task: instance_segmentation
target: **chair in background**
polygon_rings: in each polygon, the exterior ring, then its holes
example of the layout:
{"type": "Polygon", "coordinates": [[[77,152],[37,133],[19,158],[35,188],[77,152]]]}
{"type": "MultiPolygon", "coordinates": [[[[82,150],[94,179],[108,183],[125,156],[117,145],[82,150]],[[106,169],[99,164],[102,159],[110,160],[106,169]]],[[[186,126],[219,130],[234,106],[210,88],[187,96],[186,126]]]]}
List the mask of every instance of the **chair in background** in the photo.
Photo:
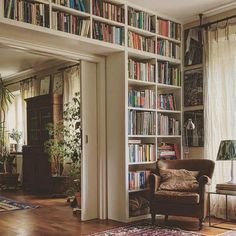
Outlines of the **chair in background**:
{"type": "Polygon", "coordinates": [[[157,162],[156,170],[149,176],[150,188],[150,209],[153,225],[155,222],[155,218],[156,214],[165,215],[165,221],[167,220],[169,215],[176,216],[185,216],[199,218],[199,228],[200,230],[207,213],[207,193],[206,188],[208,184],[210,184],[214,169],[215,164],[213,161],[205,159],[189,159],[187,160],[161,160],[157,162]]]}

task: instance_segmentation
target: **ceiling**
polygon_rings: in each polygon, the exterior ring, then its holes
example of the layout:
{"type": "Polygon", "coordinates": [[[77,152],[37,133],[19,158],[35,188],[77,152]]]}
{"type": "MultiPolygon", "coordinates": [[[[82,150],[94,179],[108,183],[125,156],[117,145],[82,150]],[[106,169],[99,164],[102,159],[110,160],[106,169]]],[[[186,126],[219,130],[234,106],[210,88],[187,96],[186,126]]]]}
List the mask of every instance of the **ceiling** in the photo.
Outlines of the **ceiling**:
{"type": "Polygon", "coordinates": [[[163,14],[176,19],[182,22],[189,22],[192,20],[196,19],[200,13],[203,13],[207,11],[212,10],[219,7],[224,7],[226,4],[235,3],[235,0],[128,0],[131,2],[137,5],[139,5],[157,12],[161,14],[163,14]]]}
{"type": "Polygon", "coordinates": [[[32,53],[32,51],[22,50],[23,49],[12,48],[1,45],[0,46],[0,74],[3,79],[6,79],[21,72],[23,72],[30,69],[44,66],[45,67],[48,65],[49,68],[52,62],[54,63],[52,64],[58,63],[58,64],[63,62],[62,60],[56,59],[54,57],[46,55],[36,53],[32,53]]]}

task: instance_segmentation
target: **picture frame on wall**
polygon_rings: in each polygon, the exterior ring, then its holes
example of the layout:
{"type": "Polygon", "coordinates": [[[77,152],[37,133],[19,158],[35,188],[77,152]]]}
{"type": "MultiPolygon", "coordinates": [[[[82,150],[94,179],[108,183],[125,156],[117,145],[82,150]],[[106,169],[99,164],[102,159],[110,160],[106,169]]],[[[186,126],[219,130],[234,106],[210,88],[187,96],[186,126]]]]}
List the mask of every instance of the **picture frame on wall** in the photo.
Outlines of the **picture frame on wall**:
{"type": "Polygon", "coordinates": [[[190,66],[200,64],[202,64],[203,49],[202,38],[202,32],[200,28],[192,28],[190,29],[186,29],[184,32],[184,66],[190,66]]]}
{"type": "Polygon", "coordinates": [[[193,124],[195,125],[195,129],[193,130],[187,130],[185,134],[185,135],[188,140],[188,146],[191,147],[204,147],[204,111],[202,110],[195,110],[193,111],[185,111],[184,114],[184,123],[185,125],[188,121],[188,119],[192,119],[193,124]]]}
{"type": "Polygon", "coordinates": [[[184,106],[187,107],[192,106],[196,106],[203,105],[203,70],[201,69],[199,70],[197,70],[185,71],[184,76],[184,106]]]}
{"type": "Polygon", "coordinates": [[[51,79],[50,75],[48,76],[47,76],[42,79],[41,78],[40,85],[40,95],[44,95],[49,94],[50,90],[50,79],[51,79]]]}

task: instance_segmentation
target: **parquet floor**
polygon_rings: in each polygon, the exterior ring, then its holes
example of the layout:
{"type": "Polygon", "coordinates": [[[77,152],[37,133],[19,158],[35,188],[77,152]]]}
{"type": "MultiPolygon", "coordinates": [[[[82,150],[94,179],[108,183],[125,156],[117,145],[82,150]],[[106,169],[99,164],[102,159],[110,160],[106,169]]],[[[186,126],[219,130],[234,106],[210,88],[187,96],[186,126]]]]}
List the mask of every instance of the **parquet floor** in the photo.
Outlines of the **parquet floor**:
{"type": "MultiPolygon", "coordinates": [[[[65,199],[54,199],[42,196],[35,196],[25,195],[21,192],[2,192],[0,195],[34,204],[42,206],[38,209],[22,210],[10,212],[4,212],[0,213],[0,236],[70,236],[85,235],[109,229],[114,227],[123,225],[122,223],[106,220],[105,221],[99,220],[94,220],[86,222],[81,222],[79,216],[73,215],[72,210],[65,199]]],[[[195,231],[198,223],[195,219],[170,217],[168,224],[188,230],[195,231]]],[[[203,228],[200,232],[207,235],[218,235],[227,231],[208,227],[208,222],[205,222],[203,228]]],[[[158,219],[159,224],[163,224],[163,219],[158,219]]],[[[236,224],[230,226],[236,228],[236,224]]]]}

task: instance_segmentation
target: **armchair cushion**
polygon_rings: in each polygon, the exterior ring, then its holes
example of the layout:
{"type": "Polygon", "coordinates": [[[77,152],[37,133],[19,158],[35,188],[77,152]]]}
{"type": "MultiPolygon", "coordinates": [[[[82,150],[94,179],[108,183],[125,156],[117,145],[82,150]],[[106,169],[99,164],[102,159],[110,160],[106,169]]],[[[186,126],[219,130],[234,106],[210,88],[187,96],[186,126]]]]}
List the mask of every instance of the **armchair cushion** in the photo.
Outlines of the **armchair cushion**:
{"type": "Polygon", "coordinates": [[[155,193],[155,200],[159,202],[162,202],[160,201],[171,203],[191,205],[192,204],[198,204],[200,200],[200,197],[198,193],[186,192],[168,191],[160,190],[155,193]]]}
{"type": "Polygon", "coordinates": [[[199,184],[196,177],[198,176],[199,172],[197,171],[189,171],[185,169],[178,169],[180,170],[174,169],[160,169],[161,182],[160,186],[160,190],[179,191],[192,192],[196,192],[199,188],[199,184]]]}

